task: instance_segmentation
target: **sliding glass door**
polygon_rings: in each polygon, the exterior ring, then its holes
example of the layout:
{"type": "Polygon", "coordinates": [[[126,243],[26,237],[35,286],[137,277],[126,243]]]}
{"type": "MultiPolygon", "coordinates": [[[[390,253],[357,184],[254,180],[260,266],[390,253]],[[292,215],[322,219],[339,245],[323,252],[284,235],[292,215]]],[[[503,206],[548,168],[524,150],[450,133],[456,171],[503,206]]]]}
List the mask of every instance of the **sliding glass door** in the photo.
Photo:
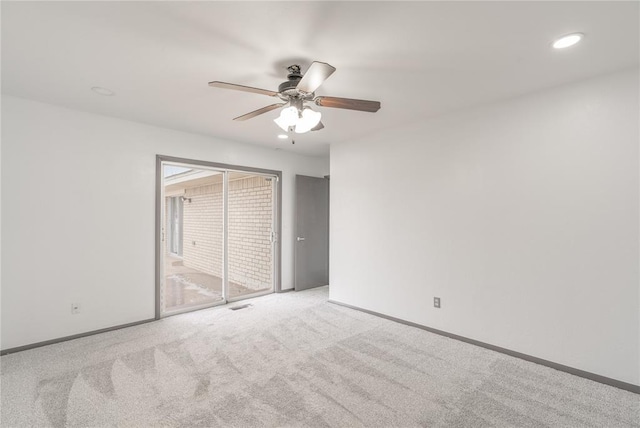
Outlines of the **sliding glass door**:
{"type": "Polygon", "coordinates": [[[273,272],[275,231],[274,222],[274,184],[275,180],[271,177],[238,172],[229,172],[228,189],[228,276],[229,293],[228,298],[232,300],[250,295],[271,291],[273,287],[274,271],[273,272]]]}
{"type": "Polygon", "coordinates": [[[275,288],[278,211],[276,202],[278,175],[228,169],[212,166],[171,161],[159,161],[159,190],[159,257],[156,313],[158,317],[213,306],[231,301],[273,292],[275,288]]]}
{"type": "Polygon", "coordinates": [[[163,167],[164,212],[163,229],[164,242],[162,284],[162,313],[179,312],[190,309],[209,306],[224,301],[223,278],[223,197],[224,172],[185,165],[166,163],[163,167]]]}

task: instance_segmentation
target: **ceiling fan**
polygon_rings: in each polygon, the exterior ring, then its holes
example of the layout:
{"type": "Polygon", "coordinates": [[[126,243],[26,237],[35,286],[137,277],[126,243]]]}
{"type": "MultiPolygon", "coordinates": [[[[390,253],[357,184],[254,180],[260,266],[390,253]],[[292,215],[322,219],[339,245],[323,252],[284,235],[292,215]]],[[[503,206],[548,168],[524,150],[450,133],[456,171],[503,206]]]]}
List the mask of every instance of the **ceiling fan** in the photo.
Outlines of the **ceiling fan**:
{"type": "Polygon", "coordinates": [[[314,61],[303,76],[299,65],[292,65],[286,68],[289,72],[287,80],[279,85],[278,92],[218,81],[209,82],[208,86],[260,94],[279,98],[282,102],[276,103],[237,117],[232,120],[243,121],[282,107],[281,115],[273,121],[286,132],[304,133],[310,131],[316,131],[324,128],[321,120],[321,113],[310,108],[304,103],[313,103],[318,106],[325,107],[347,109],[374,113],[379,110],[381,106],[380,102],[364,100],[322,96],[316,96],[315,91],[326,79],[334,73],[336,69],[328,63],[314,61]]]}

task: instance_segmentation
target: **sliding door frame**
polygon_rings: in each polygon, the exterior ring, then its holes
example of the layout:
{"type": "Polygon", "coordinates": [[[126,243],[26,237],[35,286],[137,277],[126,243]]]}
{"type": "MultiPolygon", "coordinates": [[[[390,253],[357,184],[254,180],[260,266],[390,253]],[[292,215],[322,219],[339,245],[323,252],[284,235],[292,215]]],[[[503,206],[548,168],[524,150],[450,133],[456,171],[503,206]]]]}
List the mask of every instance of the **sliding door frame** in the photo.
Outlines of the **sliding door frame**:
{"type": "MultiPolygon", "coordinates": [[[[189,159],[160,155],[156,155],[156,177],[155,230],[155,319],[157,320],[163,317],[161,305],[161,295],[162,267],[163,247],[164,243],[162,239],[163,227],[163,216],[162,212],[164,192],[163,185],[163,163],[166,162],[198,166],[224,171],[224,203],[223,207],[224,219],[224,231],[223,235],[225,258],[228,248],[228,219],[227,200],[228,172],[234,172],[253,173],[259,175],[271,176],[276,178],[276,183],[274,187],[274,194],[275,198],[274,205],[275,221],[273,222],[275,230],[273,246],[274,261],[273,266],[273,291],[249,294],[240,298],[228,299],[228,287],[224,287],[224,303],[258,296],[274,292],[281,293],[281,253],[282,207],[282,171],[271,170],[189,159]]],[[[228,263],[224,263],[224,280],[227,281],[227,267],[228,263]]],[[[197,306],[189,310],[198,310],[197,306]]],[[[215,304],[204,306],[206,307],[215,306],[215,304]]]]}

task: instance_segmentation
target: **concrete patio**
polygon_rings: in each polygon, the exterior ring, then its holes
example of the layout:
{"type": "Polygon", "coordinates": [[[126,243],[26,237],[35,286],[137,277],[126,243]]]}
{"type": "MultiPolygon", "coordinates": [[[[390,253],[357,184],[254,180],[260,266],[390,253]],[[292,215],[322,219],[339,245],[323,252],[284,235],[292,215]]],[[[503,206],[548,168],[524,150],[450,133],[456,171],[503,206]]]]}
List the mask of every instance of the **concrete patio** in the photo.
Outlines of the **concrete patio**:
{"type": "MultiPolygon", "coordinates": [[[[165,311],[179,310],[217,302],[223,300],[222,278],[212,275],[184,266],[181,258],[169,254],[165,255],[165,270],[164,305],[165,311]]],[[[269,290],[269,287],[258,289],[251,289],[233,282],[229,282],[229,299],[269,290]]]]}

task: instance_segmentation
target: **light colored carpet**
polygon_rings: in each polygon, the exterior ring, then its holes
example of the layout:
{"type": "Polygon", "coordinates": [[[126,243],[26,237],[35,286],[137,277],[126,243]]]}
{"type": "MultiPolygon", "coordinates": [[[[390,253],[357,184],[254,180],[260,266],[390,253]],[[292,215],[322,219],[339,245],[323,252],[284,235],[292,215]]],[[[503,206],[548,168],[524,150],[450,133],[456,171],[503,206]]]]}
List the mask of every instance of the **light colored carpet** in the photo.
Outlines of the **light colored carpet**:
{"type": "Polygon", "coordinates": [[[5,356],[1,360],[1,426],[157,426],[176,427],[219,426],[410,427],[414,426],[455,427],[513,426],[518,427],[617,427],[640,426],[640,399],[637,395],[340,306],[327,303],[327,287],[296,293],[275,294],[252,300],[252,307],[235,311],[221,307],[168,318],[161,321],[5,356]]]}

